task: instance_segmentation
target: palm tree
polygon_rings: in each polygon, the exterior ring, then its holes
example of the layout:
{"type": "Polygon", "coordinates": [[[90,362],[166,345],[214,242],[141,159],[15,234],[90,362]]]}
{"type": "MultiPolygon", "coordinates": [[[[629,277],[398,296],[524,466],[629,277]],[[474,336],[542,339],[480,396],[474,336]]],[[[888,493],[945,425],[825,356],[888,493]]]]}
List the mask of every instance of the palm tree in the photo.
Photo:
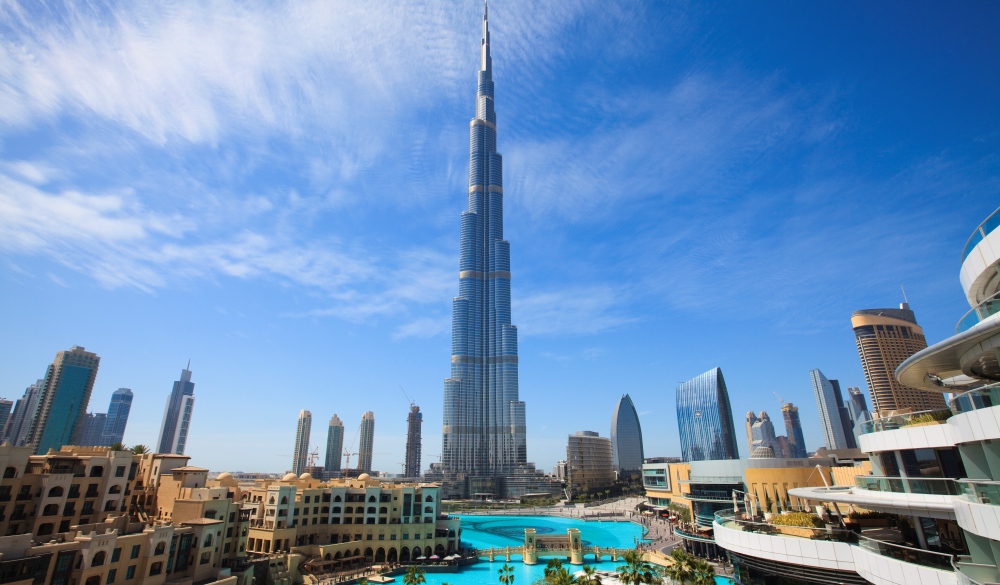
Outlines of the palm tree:
{"type": "Polygon", "coordinates": [[[404,585],[423,585],[426,583],[425,572],[423,569],[415,566],[411,566],[407,570],[402,580],[404,585]]]}
{"type": "Polygon", "coordinates": [[[692,585],[714,585],[715,581],[714,575],[715,577],[714,567],[709,563],[701,559],[696,558],[691,563],[693,571],[692,585]]]}
{"type": "Polygon", "coordinates": [[[655,572],[651,564],[643,560],[643,553],[636,548],[625,553],[623,559],[626,564],[617,568],[619,579],[624,585],[651,585],[656,583],[657,579],[655,572]]]}
{"type": "Polygon", "coordinates": [[[692,564],[695,558],[681,549],[676,548],[671,551],[671,555],[672,564],[664,568],[664,575],[669,578],[675,583],[679,585],[683,584],[693,577],[694,573],[692,564]]]}
{"type": "Polygon", "coordinates": [[[499,580],[502,585],[513,585],[514,581],[514,576],[513,567],[505,562],[498,572],[499,580]]]}
{"type": "Polygon", "coordinates": [[[131,448],[132,454],[141,455],[146,454],[150,452],[148,447],[142,444],[136,444],[131,448]]]}
{"type": "Polygon", "coordinates": [[[560,564],[559,568],[554,570],[544,578],[545,582],[549,585],[577,585],[578,581],[576,577],[560,564]]]}
{"type": "Polygon", "coordinates": [[[582,571],[586,574],[579,581],[587,585],[602,585],[602,580],[594,567],[585,564],[582,571]]]}
{"type": "Polygon", "coordinates": [[[547,563],[546,567],[544,570],[544,576],[547,578],[556,571],[562,568],[562,562],[558,559],[550,559],[547,563]]]}
{"type": "Polygon", "coordinates": [[[121,442],[115,442],[109,446],[109,450],[116,451],[122,451],[127,450],[121,442]]]}

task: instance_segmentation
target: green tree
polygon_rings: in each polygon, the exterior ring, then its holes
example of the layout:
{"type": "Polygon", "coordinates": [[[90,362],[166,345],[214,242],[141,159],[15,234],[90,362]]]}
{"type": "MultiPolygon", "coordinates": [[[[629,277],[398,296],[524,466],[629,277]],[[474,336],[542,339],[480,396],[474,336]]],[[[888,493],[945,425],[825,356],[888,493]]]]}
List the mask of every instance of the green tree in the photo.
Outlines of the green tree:
{"type": "Polygon", "coordinates": [[[665,576],[678,585],[682,585],[692,578],[694,573],[692,563],[696,558],[680,549],[676,548],[671,551],[671,557],[672,563],[663,570],[665,576]]]}
{"type": "Polygon", "coordinates": [[[691,564],[693,570],[691,585],[714,585],[715,581],[715,574],[714,567],[706,561],[701,559],[695,558],[691,564]]]}
{"type": "Polygon", "coordinates": [[[134,454],[141,455],[146,454],[150,452],[148,447],[142,444],[136,444],[130,449],[134,454]]]}
{"type": "Polygon", "coordinates": [[[655,572],[651,564],[643,560],[643,552],[637,549],[633,549],[625,553],[623,559],[626,564],[617,568],[619,579],[624,585],[651,585],[655,584],[659,581],[655,572]]]}
{"type": "Polygon", "coordinates": [[[544,575],[547,579],[552,573],[562,568],[562,561],[558,559],[550,559],[547,563],[546,567],[544,570],[544,575]]]}
{"type": "Polygon", "coordinates": [[[583,568],[584,576],[579,581],[586,585],[602,585],[602,580],[594,567],[585,564],[583,568]]]}
{"type": "Polygon", "coordinates": [[[512,566],[505,562],[503,566],[499,569],[498,574],[501,585],[513,585],[515,579],[514,576],[514,571],[512,566]]]}
{"type": "Polygon", "coordinates": [[[425,572],[421,567],[412,566],[407,569],[402,581],[404,585],[423,585],[426,583],[425,572]]]}
{"type": "Polygon", "coordinates": [[[545,582],[549,585],[576,585],[578,582],[577,578],[564,567],[560,564],[559,568],[554,570],[545,577],[545,582]]]}
{"type": "Polygon", "coordinates": [[[113,451],[122,451],[127,450],[121,442],[115,442],[109,446],[109,449],[113,451]]]}

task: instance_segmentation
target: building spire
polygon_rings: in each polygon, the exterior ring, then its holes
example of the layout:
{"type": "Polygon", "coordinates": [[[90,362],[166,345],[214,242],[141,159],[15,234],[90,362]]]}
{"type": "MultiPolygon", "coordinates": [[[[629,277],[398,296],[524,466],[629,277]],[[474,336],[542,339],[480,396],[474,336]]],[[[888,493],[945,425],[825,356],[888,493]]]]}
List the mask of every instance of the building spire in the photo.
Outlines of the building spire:
{"type": "Polygon", "coordinates": [[[488,3],[484,2],[484,10],[483,25],[481,45],[481,65],[480,70],[489,73],[488,78],[491,78],[491,70],[490,43],[488,27],[488,3]]]}

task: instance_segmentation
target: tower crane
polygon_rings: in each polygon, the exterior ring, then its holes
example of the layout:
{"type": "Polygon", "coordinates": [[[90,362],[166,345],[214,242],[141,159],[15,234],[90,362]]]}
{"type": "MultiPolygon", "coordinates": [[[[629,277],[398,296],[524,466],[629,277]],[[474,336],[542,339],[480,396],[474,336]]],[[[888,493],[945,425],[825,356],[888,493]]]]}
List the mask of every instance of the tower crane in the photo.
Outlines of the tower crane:
{"type": "Polygon", "coordinates": [[[351,452],[351,449],[353,449],[359,435],[361,426],[360,423],[349,447],[345,449],[343,454],[345,458],[345,469],[350,469],[350,459],[352,455],[358,455],[358,452],[351,452]]]}
{"type": "Polygon", "coordinates": [[[782,406],[788,402],[786,401],[784,401],[782,397],[776,392],[772,392],[782,405],[782,406]]]}
{"type": "Polygon", "coordinates": [[[400,388],[406,399],[409,403],[410,407],[414,406],[415,405],[415,401],[413,401],[405,391],[401,385],[399,385],[400,388]]]}

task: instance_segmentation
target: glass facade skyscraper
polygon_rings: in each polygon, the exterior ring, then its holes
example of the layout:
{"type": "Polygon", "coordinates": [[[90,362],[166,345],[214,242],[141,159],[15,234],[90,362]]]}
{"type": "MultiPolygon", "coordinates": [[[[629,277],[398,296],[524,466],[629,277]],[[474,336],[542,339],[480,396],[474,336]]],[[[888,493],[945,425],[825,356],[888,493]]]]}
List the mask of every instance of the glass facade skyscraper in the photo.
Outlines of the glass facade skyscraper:
{"type": "Polygon", "coordinates": [[[451,375],[444,383],[442,463],[445,472],[484,477],[504,476],[527,462],[525,422],[525,405],[518,397],[518,355],[517,328],[511,324],[510,265],[510,245],[503,237],[503,200],[502,157],[496,150],[496,124],[488,16],[484,11],[475,117],[470,123],[468,209],[461,217],[459,296],[453,300],[451,375]]]}
{"type": "Polygon", "coordinates": [[[50,448],[58,451],[64,445],[77,444],[87,413],[86,413],[100,361],[96,354],[85,351],[85,347],[75,346],[68,351],[58,352],[55,361],[48,367],[38,404],[26,443],[34,445],[36,454],[45,454],[50,448]]]}
{"type": "Polygon", "coordinates": [[[102,439],[101,445],[111,445],[122,442],[127,424],[133,399],[133,394],[131,390],[127,388],[120,388],[113,393],[110,403],[102,439]]]}
{"type": "Polygon", "coordinates": [[[421,457],[422,439],[421,435],[422,419],[422,413],[417,405],[411,404],[409,414],[407,420],[407,438],[405,451],[404,472],[405,477],[414,478],[421,476],[421,457]]]}
{"type": "Polygon", "coordinates": [[[683,461],[738,459],[739,455],[735,427],[726,385],[720,368],[715,368],[697,377],[678,385],[676,393],[676,406],[683,461]]]}
{"type": "Polygon", "coordinates": [[[292,473],[299,475],[303,473],[306,467],[309,454],[309,449],[312,417],[310,411],[301,409],[297,424],[297,429],[293,457],[292,473]]]}
{"type": "Polygon", "coordinates": [[[638,415],[629,395],[625,394],[621,398],[615,408],[612,417],[610,438],[612,443],[613,464],[620,477],[632,476],[637,478],[641,475],[644,456],[641,427],[638,415]]]}
{"type": "Polygon", "coordinates": [[[185,449],[193,410],[194,397],[193,393],[194,385],[191,381],[190,361],[187,368],[183,369],[179,380],[174,382],[172,391],[168,399],[159,435],[156,453],[164,453],[183,454],[185,449]]]}
{"type": "Polygon", "coordinates": [[[373,460],[374,420],[374,414],[371,410],[363,414],[361,425],[359,430],[360,442],[358,456],[358,471],[368,473],[372,471],[373,460]]]}
{"type": "Polygon", "coordinates": [[[847,415],[847,411],[844,406],[838,383],[825,377],[819,369],[813,369],[810,373],[825,442],[828,449],[850,449],[853,442],[853,434],[847,430],[850,426],[849,422],[845,423],[844,419],[847,415]]]}
{"type": "Polygon", "coordinates": [[[807,451],[798,411],[798,408],[791,403],[783,403],[782,410],[789,450],[789,457],[796,458],[805,458],[807,455],[807,451]]]}
{"type": "Polygon", "coordinates": [[[324,468],[325,472],[339,472],[341,469],[341,460],[343,453],[344,426],[342,422],[335,413],[329,422],[327,440],[327,447],[324,468]]]}

